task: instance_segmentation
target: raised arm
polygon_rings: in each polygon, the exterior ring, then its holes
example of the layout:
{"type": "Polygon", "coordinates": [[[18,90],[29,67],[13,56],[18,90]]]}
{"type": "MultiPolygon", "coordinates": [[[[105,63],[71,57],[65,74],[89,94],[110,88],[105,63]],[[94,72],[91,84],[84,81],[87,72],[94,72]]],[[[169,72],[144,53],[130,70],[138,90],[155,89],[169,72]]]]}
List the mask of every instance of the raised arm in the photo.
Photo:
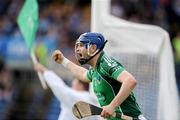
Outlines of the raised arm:
{"type": "Polygon", "coordinates": [[[71,72],[73,75],[74,76],[78,79],[85,82],[90,82],[86,77],[87,71],[88,70],[84,68],[78,65],[77,65],[69,60],[65,57],[64,57],[63,53],[59,50],[55,50],[52,55],[53,60],[57,63],[61,64],[66,68],[71,71],[71,72]]]}
{"type": "Polygon", "coordinates": [[[56,96],[58,100],[69,108],[73,108],[71,107],[75,104],[74,103],[80,100],[89,99],[85,97],[88,97],[86,96],[80,92],[71,88],[65,84],[61,77],[56,74],[52,71],[47,69],[46,67],[39,63],[35,64],[34,67],[35,71],[38,71],[42,73],[44,78],[44,79],[49,87],[52,91],[55,96],[56,96]]]}

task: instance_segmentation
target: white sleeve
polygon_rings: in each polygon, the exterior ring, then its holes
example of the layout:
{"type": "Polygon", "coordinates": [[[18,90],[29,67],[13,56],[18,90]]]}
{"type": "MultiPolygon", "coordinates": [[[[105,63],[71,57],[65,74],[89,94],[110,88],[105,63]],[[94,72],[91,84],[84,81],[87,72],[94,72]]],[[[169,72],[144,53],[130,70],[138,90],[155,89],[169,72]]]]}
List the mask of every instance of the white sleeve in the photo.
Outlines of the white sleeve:
{"type": "Polygon", "coordinates": [[[76,102],[82,99],[84,95],[83,95],[79,92],[75,90],[74,90],[65,84],[63,80],[53,72],[51,71],[45,71],[44,74],[43,74],[46,81],[48,85],[52,91],[55,96],[56,96],[59,101],[68,107],[72,107],[74,104],[76,102]]]}

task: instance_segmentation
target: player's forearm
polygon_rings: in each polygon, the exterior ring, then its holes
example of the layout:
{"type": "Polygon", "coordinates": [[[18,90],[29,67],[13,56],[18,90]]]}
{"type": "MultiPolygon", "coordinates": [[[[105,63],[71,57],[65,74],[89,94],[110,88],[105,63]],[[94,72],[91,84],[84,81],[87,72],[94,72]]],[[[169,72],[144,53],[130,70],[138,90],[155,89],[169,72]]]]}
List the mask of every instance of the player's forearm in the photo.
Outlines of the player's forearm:
{"type": "Polygon", "coordinates": [[[131,78],[126,78],[122,83],[122,84],[121,88],[116,97],[115,97],[111,103],[111,105],[114,109],[115,108],[121,105],[123,102],[130,94],[135,87],[136,85],[136,80],[135,79],[130,77],[131,78]]]}
{"type": "Polygon", "coordinates": [[[86,72],[87,70],[86,69],[82,67],[77,65],[74,63],[70,61],[69,62],[66,67],[66,68],[70,70],[73,75],[74,76],[78,79],[82,81],[85,81],[86,83],[84,76],[83,76],[86,72]]]}

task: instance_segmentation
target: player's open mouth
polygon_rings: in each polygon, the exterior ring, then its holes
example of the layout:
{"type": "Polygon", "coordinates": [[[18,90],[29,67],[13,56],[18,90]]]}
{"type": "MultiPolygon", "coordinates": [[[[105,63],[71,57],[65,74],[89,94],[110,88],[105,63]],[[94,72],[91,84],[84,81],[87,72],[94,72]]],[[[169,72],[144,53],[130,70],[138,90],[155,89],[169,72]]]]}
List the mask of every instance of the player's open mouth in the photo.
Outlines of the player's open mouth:
{"type": "Polygon", "coordinates": [[[82,57],[82,54],[79,54],[80,57],[82,57]]]}

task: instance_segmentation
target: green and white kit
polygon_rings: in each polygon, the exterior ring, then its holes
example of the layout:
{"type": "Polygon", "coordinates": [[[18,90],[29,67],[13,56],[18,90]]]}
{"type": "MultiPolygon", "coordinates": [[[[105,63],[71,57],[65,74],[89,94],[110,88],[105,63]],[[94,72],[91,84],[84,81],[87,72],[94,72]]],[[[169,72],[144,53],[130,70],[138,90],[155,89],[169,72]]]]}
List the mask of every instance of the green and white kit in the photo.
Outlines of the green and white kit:
{"type": "MultiPolygon", "coordinates": [[[[117,78],[121,72],[125,70],[123,66],[120,63],[106,55],[103,51],[97,61],[95,69],[90,68],[87,73],[87,77],[93,84],[93,90],[97,97],[100,105],[102,106],[109,105],[114,98],[118,93],[121,87],[121,83],[117,81],[117,78]]],[[[133,92],[131,92],[127,99],[117,108],[116,107],[116,112],[125,114],[126,115],[133,117],[137,117],[142,114],[133,92]]],[[[107,119],[110,120],[120,120],[116,118],[110,118],[112,119],[107,119]]]]}

